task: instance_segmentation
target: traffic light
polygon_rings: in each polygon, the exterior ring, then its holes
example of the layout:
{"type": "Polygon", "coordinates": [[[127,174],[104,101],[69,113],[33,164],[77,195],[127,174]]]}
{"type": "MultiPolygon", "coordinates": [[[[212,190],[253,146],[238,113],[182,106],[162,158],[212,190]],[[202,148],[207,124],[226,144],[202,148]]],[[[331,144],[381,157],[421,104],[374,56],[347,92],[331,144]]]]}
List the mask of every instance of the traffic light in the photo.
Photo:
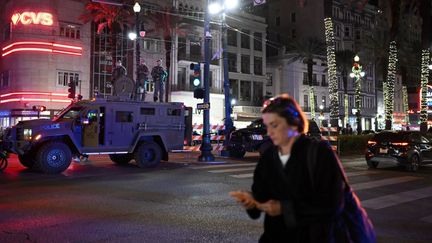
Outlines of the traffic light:
{"type": "Polygon", "coordinates": [[[76,88],[75,83],[74,81],[70,81],[68,84],[68,98],[74,99],[76,94],[76,88]]]}
{"type": "Polygon", "coordinates": [[[190,69],[193,70],[192,81],[193,86],[195,87],[194,90],[194,98],[201,99],[205,98],[204,97],[204,90],[201,86],[201,67],[200,63],[191,63],[190,65],[190,69]]]}
{"type": "Polygon", "coordinates": [[[46,106],[33,106],[32,109],[34,111],[42,112],[46,111],[46,106]]]}

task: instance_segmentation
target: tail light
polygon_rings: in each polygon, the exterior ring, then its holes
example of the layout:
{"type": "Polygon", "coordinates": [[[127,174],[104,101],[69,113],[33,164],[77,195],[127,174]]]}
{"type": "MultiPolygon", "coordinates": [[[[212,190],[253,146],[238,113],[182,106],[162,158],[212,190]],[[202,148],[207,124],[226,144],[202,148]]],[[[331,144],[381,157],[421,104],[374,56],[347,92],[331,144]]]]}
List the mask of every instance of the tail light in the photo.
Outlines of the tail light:
{"type": "Polygon", "coordinates": [[[407,146],[410,144],[407,142],[395,142],[397,143],[392,143],[392,145],[399,146],[407,146]]]}
{"type": "Polygon", "coordinates": [[[377,142],[372,140],[369,140],[368,143],[368,145],[373,145],[377,144],[377,142]]]}

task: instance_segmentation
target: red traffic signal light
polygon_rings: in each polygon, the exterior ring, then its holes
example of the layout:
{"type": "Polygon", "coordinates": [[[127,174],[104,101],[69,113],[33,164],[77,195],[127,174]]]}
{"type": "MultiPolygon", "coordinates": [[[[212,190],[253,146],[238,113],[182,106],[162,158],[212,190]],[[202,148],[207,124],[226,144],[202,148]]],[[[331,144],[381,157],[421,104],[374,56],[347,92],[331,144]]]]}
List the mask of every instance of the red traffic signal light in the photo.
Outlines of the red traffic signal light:
{"type": "Polygon", "coordinates": [[[35,111],[41,112],[46,111],[46,106],[34,106],[33,105],[32,110],[35,111]]]}

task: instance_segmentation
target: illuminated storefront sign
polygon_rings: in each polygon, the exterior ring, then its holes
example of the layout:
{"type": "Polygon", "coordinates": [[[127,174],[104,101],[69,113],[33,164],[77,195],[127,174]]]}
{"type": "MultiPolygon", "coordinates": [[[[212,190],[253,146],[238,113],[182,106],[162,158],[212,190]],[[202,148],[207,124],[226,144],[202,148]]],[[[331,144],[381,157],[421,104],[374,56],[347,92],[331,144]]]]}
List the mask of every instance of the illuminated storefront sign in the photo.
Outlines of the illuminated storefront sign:
{"type": "Polygon", "coordinates": [[[19,25],[17,24],[28,25],[39,25],[52,26],[53,24],[53,15],[49,13],[43,12],[25,12],[21,13],[17,13],[13,14],[11,18],[13,25],[19,25]]]}
{"type": "Polygon", "coordinates": [[[13,93],[8,93],[0,95],[0,104],[6,103],[17,102],[46,102],[67,103],[71,103],[71,99],[67,98],[68,94],[66,93],[61,93],[39,92],[15,92],[13,93]]]}
{"type": "Polygon", "coordinates": [[[49,42],[24,41],[20,42],[16,42],[11,44],[1,49],[3,50],[2,56],[6,56],[12,53],[19,52],[41,52],[59,54],[65,54],[69,55],[82,56],[82,47],[62,44],[49,42]]]}

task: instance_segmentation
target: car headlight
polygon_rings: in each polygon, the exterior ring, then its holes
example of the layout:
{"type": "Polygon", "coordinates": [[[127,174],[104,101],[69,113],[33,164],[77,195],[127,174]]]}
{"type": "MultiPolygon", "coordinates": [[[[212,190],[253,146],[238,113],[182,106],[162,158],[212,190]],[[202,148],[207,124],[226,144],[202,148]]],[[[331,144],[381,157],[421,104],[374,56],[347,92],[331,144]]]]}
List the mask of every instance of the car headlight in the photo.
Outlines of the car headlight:
{"type": "Polygon", "coordinates": [[[31,140],[32,138],[32,129],[24,129],[23,136],[25,141],[26,140],[31,140]]]}

